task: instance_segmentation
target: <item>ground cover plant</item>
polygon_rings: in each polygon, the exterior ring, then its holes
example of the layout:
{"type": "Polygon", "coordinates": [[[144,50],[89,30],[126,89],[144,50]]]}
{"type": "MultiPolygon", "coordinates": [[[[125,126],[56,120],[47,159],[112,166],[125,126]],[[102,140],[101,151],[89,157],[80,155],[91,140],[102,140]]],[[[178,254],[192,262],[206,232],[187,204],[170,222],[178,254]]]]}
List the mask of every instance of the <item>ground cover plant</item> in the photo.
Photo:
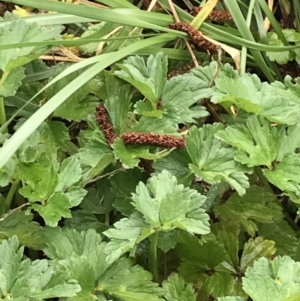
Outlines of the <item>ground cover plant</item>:
{"type": "Polygon", "coordinates": [[[0,300],[137,301],[141,300],[158,301],[295,301],[300,300],[300,255],[299,232],[300,176],[300,122],[300,5],[298,1],[277,0],[137,1],[118,0],[86,1],[15,0],[0,2],[0,300]]]}

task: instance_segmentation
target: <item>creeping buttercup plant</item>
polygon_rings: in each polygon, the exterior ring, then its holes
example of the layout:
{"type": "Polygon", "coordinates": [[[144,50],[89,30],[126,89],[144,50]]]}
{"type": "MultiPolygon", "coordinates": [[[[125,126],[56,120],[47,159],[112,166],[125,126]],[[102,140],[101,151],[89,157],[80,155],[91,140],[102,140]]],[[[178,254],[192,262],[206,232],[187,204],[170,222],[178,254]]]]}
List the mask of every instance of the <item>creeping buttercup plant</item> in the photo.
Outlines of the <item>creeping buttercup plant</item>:
{"type": "MultiPolygon", "coordinates": [[[[300,78],[293,79],[288,76],[281,82],[264,82],[256,74],[240,73],[229,63],[207,62],[182,75],[168,76],[172,60],[162,52],[147,57],[134,55],[113,65],[110,71],[101,71],[75,93],[71,93],[10,157],[0,170],[0,300],[42,300],[54,298],[71,301],[137,301],[141,300],[160,301],[249,301],[297,301],[300,297],[300,281],[298,226],[291,216],[296,215],[300,204],[299,147],[300,78]],[[219,122],[211,119],[211,113],[219,116],[219,122]]],[[[53,95],[81,76],[77,69],[58,80],[55,76],[64,72],[66,65],[48,67],[35,59],[44,52],[45,48],[25,48],[27,51],[4,52],[0,49],[0,65],[2,77],[0,84],[0,96],[7,110],[2,112],[1,124],[5,124],[6,116],[18,118],[13,130],[17,129],[53,95]],[[50,79],[26,81],[24,77],[32,78],[37,71],[51,74],[50,79]],[[20,99],[28,100],[44,87],[48,88],[25,107],[20,99]]],[[[57,38],[61,28],[44,28],[34,24],[24,26],[19,35],[29,43],[33,39],[40,42],[57,38]],[[25,34],[29,29],[34,33],[31,38],[25,34]]],[[[8,29],[5,24],[0,35],[4,40],[9,31],[20,29],[23,23],[16,19],[8,29]]],[[[6,146],[9,142],[9,131],[1,131],[0,144],[6,146]]],[[[281,60],[279,56],[267,54],[276,61],[281,60]]],[[[103,30],[110,24],[103,24],[99,30],[103,30]]],[[[297,50],[291,54],[297,60],[297,50]]]]}

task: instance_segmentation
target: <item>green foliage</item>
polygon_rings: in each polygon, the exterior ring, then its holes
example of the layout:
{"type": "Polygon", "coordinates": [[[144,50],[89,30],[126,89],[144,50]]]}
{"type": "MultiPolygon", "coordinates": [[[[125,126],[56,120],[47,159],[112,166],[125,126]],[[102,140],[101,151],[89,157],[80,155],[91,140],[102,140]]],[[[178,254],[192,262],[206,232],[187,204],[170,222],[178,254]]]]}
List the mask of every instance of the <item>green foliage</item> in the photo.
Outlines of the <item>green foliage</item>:
{"type": "MultiPolygon", "coordinates": [[[[6,14],[0,26],[0,144],[5,156],[0,169],[0,299],[24,301],[57,298],[68,301],[212,301],[295,301],[300,298],[299,273],[299,233],[298,219],[300,199],[299,148],[300,78],[285,77],[282,81],[275,63],[299,62],[299,47],[289,47],[288,43],[300,44],[299,34],[293,29],[279,30],[270,18],[274,30],[266,35],[260,22],[259,4],[269,18],[264,1],[250,2],[248,21],[254,4],[254,13],[262,44],[256,44],[249,30],[249,24],[244,29],[238,2],[224,0],[239,30],[223,31],[225,25],[203,24],[203,33],[232,45],[243,46],[240,70],[221,60],[205,61],[191,71],[173,76],[168,73],[177,62],[172,58],[182,58],[186,52],[179,42],[173,50],[176,33],[160,35],[159,30],[169,31],[168,24],[173,20],[159,10],[154,13],[140,10],[128,1],[102,1],[100,5],[113,6],[114,10],[60,2],[28,0],[27,6],[41,5],[52,11],[58,7],[69,16],[63,22],[70,23],[70,13],[87,18],[87,25],[76,22],[67,28],[75,37],[60,40],[61,27],[52,27],[62,15],[50,15],[47,24],[37,17],[43,26],[6,14]],[[98,54],[75,64],[61,63],[51,67],[36,59],[49,50],[54,39],[62,45],[72,46],[84,43],[79,49],[87,55],[98,54]],[[5,147],[14,141],[10,136],[24,127],[29,133],[15,152],[8,155],[5,147]],[[245,73],[247,48],[250,44],[249,60],[263,72],[268,82],[261,75],[245,73]],[[152,34],[152,20],[157,21],[153,45],[151,37],[145,39],[144,28],[152,34]],[[51,103],[59,97],[64,99],[58,107],[51,103]],[[6,49],[10,44],[19,44],[16,48],[6,49]],[[268,58],[262,56],[259,49],[263,49],[268,58]],[[107,62],[118,62],[109,68],[107,62]],[[39,123],[39,112],[44,112],[39,123]],[[101,104],[101,113],[95,108],[101,104]]],[[[177,7],[180,20],[190,22],[188,15],[177,7]]],[[[168,8],[168,1],[162,0],[160,4],[168,8]]],[[[195,47],[194,52],[197,57],[203,57],[195,47]]]]}
{"type": "Polygon", "coordinates": [[[76,280],[72,279],[67,271],[57,270],[54,267],[47,259],[32,261],[29,259],[22,260],[24,249],[24,247],[19,247],[19,242],[15,235],[13,237],[1,243],[0,248],[0,273],[1,285],[0,290],[1,298],[21,301],[46,299],[54,297],[73,297],[81,290],[76,280]]]}

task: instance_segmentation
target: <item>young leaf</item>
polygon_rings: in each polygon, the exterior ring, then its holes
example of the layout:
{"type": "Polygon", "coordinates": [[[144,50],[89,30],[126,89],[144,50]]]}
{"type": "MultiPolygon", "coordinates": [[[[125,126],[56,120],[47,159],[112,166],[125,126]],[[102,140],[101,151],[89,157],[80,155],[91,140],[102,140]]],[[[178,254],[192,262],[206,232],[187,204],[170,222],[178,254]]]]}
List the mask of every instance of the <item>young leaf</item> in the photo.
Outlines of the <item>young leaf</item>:
{"type": "Polygon", "coordinates": [[[168,117],[172,122],[179,123],[195,123],[195,119],[198,118],[208,116],[209,114],[204,106],[195,106],[191,109],[190,107],[195,104],[201,99],[209,97],[211,94],[210,89],[208,89],[207,83],[203,82],[196,77],[189,74],[174,77],[167,82],[162,96],[162,106],[164,110],[164,116],[168,117]]]}
{"type": "Polygon", "coordinates": [[[266,258],[261,258],[254,263],[253,267],[249,267],[246,271],[245,276],[243,279],[243,287],[246,293],[251,297],[253,301],[278,301],[289,300],[288,298],[300,293],[300,263],[293,261],[290,257],[284,256],[278,256],[272,261],[270,261],[266,258]]]}
{"type": "Polygon", "coordinates": [[[177,274],[171,274],[163,283],[162,285],[166,293],[164,297],[167,301],[173,301],[177,300],[186,301],[196,301],[197,296],[191,284],[185,285],[184,280],[177,274]]]}
{"type": "Polygon", "coordinates": [[[258,237],[255,239],[250,238],[247,243],[246,241],[241,259],[240,265],[241,271],[245,271],[247,267],[252,266],[254,261],[261,257],[270,258],[274,255],[276,250],[275,248],[275,244],[274,242],[269,240],[265,240],[261,237],[258,237]]]}
{"type": "Polygon", "coordinates": [[[189,166],[192,172],[197,176],[201,178],[208,183],[213,184],[223,181],[227,182],[241,195],[245,194],[246,189],[249,185],[248,179],[244,174],[247,170],[234,160],[234,151],[232,148],[228,148],[226,145],[215,138],[215,134],[223,128],[223,125],[216,123],[212,125],[205,125],[199,129],[194,126],[190,130],[189,134],[186,138],[186,146],[192,163],[189,166]]]}
{"type": "Polygon", "coordinates": [[[1,280],[0,291],[0,297],[5,299],[9,295],[10,299],[23,301],[28,300],[40,300],[45,298],[60,297],[74,297],[81,289],[77,282],[67,277],[67,273],[62,274],[62,273],[55,271],[54,267],[50,265],[47,260],[38,260],[31,262],[29,258],[22,261],[23,253],[23,247],[19,248],[19,244],[18,240],[15,236],[7,240],[4,240],[0,245],[0,276],[1,280]]]}
{"type": "Polygon", "coordinates": [[[238,225],[242,225],[245,229],[250,235],[254,235],[257,230],[257,226],[255,222],[259,222],[273,225],[276,220],[283,218],[282,210],[275,195],[271,193],[262,187],[253,185],[247,190],[247,194],[244,196],[239,196],[236,192],[231,196],[224,205],[218,206],[215,207],[215,212],[221,219],[226,220],[231,220],[234,224],[238,225]]]}
{"type": "Polygon", "coordinates": [[[40,201],[44,201],[54,192],[55,188],[58,183],[58,176],[52,161],[44,154],[38,158],[36,162],[28,164],[19,164],[17,168],[18,176],[23,182],[25,185],[18,191],[31,202],[40,201]]]}
{"type": "Polygon", "coordinates": [[[139,56],[130,57],[121,64],[117,64],[121,69],[121,71],[115,71],[115,74],[120,78],[128,82],[136,88],[151,102],[153,107],[154,107],[161,96],[165,85],[167,72],[167,57],[161,52],[155,55],[157,56],[150,55],[148,59],[146,64],[143,58],[139,56]]]}
{"type": "Polygon", "coordinates": [[[181,228],[191,233],[206,234],[210,231],[208,222],[209,217],[201,207],[205,201],[205,197],[196,191],[177,184],[177,179],[167,171],[162,171],[161,173],[155,176],[151,177],[147,184],[141,183],[137,186],[136,191],[132,198],[134,207],[142,213],[147,223],[156,228],[156,229],[167,230],[171,230],[175,228],[181,228]]]}

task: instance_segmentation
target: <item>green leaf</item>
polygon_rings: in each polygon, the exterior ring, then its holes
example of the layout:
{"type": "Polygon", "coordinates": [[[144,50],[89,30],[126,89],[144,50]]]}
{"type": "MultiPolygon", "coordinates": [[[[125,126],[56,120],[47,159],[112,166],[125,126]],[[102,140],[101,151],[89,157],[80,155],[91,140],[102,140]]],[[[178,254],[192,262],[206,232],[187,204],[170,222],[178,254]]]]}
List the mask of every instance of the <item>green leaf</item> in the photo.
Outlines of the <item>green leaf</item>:
{"type": "Polygon", "coordinates": [[[71,217],[71,212],[69,209],[71,206],[68,197],[63,193],[58,192],[58,193],[53,194],[47,201],[47,202],[46,206],[40,205],[36,203],[32,204],[32,208],[38,212],[43,218],[45,220],[46,224],[52,227],[56,227],[58,223],[62,217],[69,218],[71,217]]]}
{"type": "Polygon", "coordinates": [[[139,182],[145,183],[148,177],[147,174],[136,168],[134,169],[126,170],[114,175],[110,180],[112,188],[112,192],[115,198],[113,206],[124,215],[128,217],[133,213],[135,209],[131,202],[132,202],[132,193],[134,193],[139,182]]]}
{"type": "Polygon", "coordinates": [[[75,157],[70,157],[66,159],[65,159],[60,166],[60,168],[58,178],[58,183],[55,190],[57,192],[63,192],[69,189],[70,188],[79,181],[81,177],[82,171],[80,164],[77,158],[75,157]]]}
{"type": "Polygon", "coordinates": [[[187,149],[178,149],[180,150],[175,150],[167,156],[160,159],[154,162],[153,161],[152,167],[156,170],[154,171],[160,172],[164,170],[167,170],[173,175],[177,178],[180,178],[184,176],[188,173],[189,173],[189,169],[188,165],[190,162],[190,158],[186,150],[187,149]]]}
{"type": "Polygon", "coordinates": [[[281,126],[275,127],[271,127],[267,120],[252,115],[247,119],[246,126],[242,125],[228,126],[225,130],[221,130],[215,135],[220,139],[230,144],[238,149],[234,158],[238,161],[249,166],[265,166],[268,168],[263,168],[263,173],[271,183],[287,193],[295,202],[299,202],[300,196],[299,176],[296,171],[299,167],[299,154],[295,152],[300,145],[299,135],[298,134],[300,127],[296,125],[288,127],[281,126]]]}
{"type": "Polygon", "coordinates": [[[72,217],[65,220],[64,225],[75,229],[79,231],[86,231],[89,229],[94,229],[99,233],[101,233],[105,231],[108,227],[104,224],[100,222],[94,214],[87,212],[83,210],[80,210],[72,212],[72,217]]]}
{"type": "Polygon", "coordinates": [[[15,95],[17,90],[21,84],[21,82],[24,78],[25,77],[24,68],[20,67],[17,67],[10,71],[7,76],[2,75],[2,84],[0,87],[0,96],[5,97],[11,96],[15,95]],[[3,80],[4,77],[4,82],[3,80]]]}
{"type": "Polygon", "coordinates": [[[225,130],[220,130],[216,135],[217,138],[239,149],[236,151],[235,158],[237,161],[247,165],[250,167],[262,165],[272,168],[272,162],[275,160],[280,149],[283,138],[284,132],[278,130],[274,127],[271,127],[267,120],[259,118],[253,114],[246,121],[246,126],[239,124],[227,127],[225,130]]]}
{"type": "MultiPolygon", "coordinates": [[[[75,121],[85,120],[89,114],[94,114],[98,101],[97,97],[91,96],[90,94],[97,94],[98,90],[102,83],[98,78],[94,78],[82,86],[67,99],[54,111],[53,116],[75,121]]],[[[49,99],[55,95],[59,91],[66,86],[80,75],[81,71],[72,72],[72,73],[51,85],[50,87],[45,90],[46,98],[49,99]]],[[[57,69],[57,74],[54,74],[54,77],[63,70],[57,69]]]]}
{"type": "Polygon", "coordinates": [[[107,166],[114,161],[114,157],[112,151],[99,127],[99,124],[96,122],[94,114],[88,117],[88,122],[89,128],[80,132],[80,147],[76,155],[79,159],[80,162],[83,169],[83,182],[88,182],[95,177],[102,173],[107,166]]]}
{"type": "Polygon", "coordinates": [[[179,136],[177,132],[178,130],[178,125],[175,123],[171,121],[168,118],[164,117],[160,119],[154,118],[155,117],[142,116],[132,127],[132,131],[137,132],[149,133],[149,132],[153,133],[168,134],[179,136]]]}
{"type": "MultiPolygon", "coordinates": [[[[228,112],[231,105],[235,105],[242,110],[238,111],[238,116],[243,116],[244,111],[258,114],[266,118],[270,121],[290,125],[298,123],[298,118],[300,110],[299,101],[294,97],[290,97],[289,93],[280,91],[278,88],[278,82],[270,84],[261,82],[258,76],[254,74],[247,74],[239,75],[237,71],[233,69],[230,65],[227,64],[222,67],[217,76],[215,82],[215,87],[216,87],[211,100],[215,103],[219,103],[224,106],[228,112]],[[238,85],[239,89],[235,89],[238,85]]],[[[229,116],[225,115],[227,119],[229,116]]]]}
{"type": "Polygon", "coordinates": [[[162,171],[161,173],[155,176],[151,177],[147,184],[140,182],[136,189],[136,193],[132,197],[135,208],[142,213],[147,223],[156,228],[164,231],[171,230],[175,228],[181,228],[191,233],[206,234],[210,232],[208,221],[209,217],[201,207],[205,201],[205,197],[193,189],[186,188],[182,185],[178,185],[176,178],[167,171],[162,171]]]}
{"type": "Polygon", "coordinates": [[[56,160],[58,155],[57,153],[58,151],[63,152],[70,150],[70,147],[73,147],[73,143],[72,145],[70,141],[70,136],[68,132],[68,129],[65,124],[59,121],[49,121],[43,123],[40,128],[40,136],[41,134],[40,142],[45,145],[46,152],[49,156],[53,156],[56,160]]]}
{"type": "Polygon", "coordinates": [[[30,163],[34,162],[41,157],[41,156],[45,151],[45,146],[39,142],[41,142],[41,136],[38,131],[34,131],[29,137],[20,147],[17,152],[17,155],[20,162],[25,163],[30,163]]]}
{"type": "MultiPolygon", "coordinates": [[[[118,24],[103,22],[98,23],[100,24],[94,24],[96,25],[89,26],[87,30],[82,33],[81,38],[90,38],[88,39],[95,38],[103,38],[117,27],[119,26],[118,24]]],[[[91,54],[95,52],[97,49],[99,45],[99,43],[87,43],[89,44],[82,45],[79,47],[82,52],[91,54]]]]}
{"type": "Polygon", "coordinates": [[[24,183],[24,187],[18,191],[31,202],[44,201],[54,192],[55,188],[58,183],[58,176],[52,161],[47,156],[43,155],[38,158],[37,162],[26,164],[20,163],[17,168],[18,176],[24,183]]]}
{"type": "Polygon", "coordinates": [[[99,214],[103,214],[108,213],[113,209],[112,205],[114,198],[113,194],[112,194],[110,182],[108,178],[104,178],[102,179],[97,181],[96,183],[96,187],[90,187],[87,189],[88,193],[87,194],[83,200],[80,205],[80,209],[81,208],[87,212],[99,214]]]}
{"type": "Polygon", "coordinates": [[[169,232],[159,232],[158,234],[157,243],[157,247],[161,249],[162,251],[166,253],[175,247],[177,243],[178,239],[179,233],[178,229],[174,229],[173,231],[169,232]]]}
{"type": "Polygon", "coordinates": [[[299,294],[300,290],[300,262],[294,262],[290,257],[284,256],[278,256],[273,261],[269,261],[267,258],[261,258],[254,263],[253,267],[248,268],[243,279],[243,287],[247,294],[251,297],[253,301],[279,301],[286,300],[286,298],[299,294]]]}
{"type": "Polygon", "coordinates": [[[276,186],[287,193],[291,197],[292,201],[297,202],[295,203],[300,203],[300,176],[297,171],[300,166],[300,154],[292,154],[292,155],[284,157],[279,164],[274,163],[276,166],[274,170],[264,169],[263,172],[269,182],[276,186]]]}
{"type": "MultiPolygon", "coordinates": [[[[296,48],[296,50],[287,51],[275,52],[266,52],[266,54],[271,61],[275,61],[279,64],[282,65],[287,63],[295,59],[298,63],[299,65],[300,58],[299,53],[296,48]]],[[[288,28],[286,29],[282,29],[282,32],[288,42],[292,42],[294,44],[300,44],[300,34],[296,31],[293,29],[288,28]]],[[[270,32],[269,31],[268,36],[269,45],[276,46],[284,46],[284,45],[275,32],[270,32]]]]}
{"type": "Polygon", "coordinates": [[[215,212],[221,219],[226,220],[231,220],[234,224],[238,225],[242,225],[245,229],[250,235],[254,235],[257,230],[257,226],[255,222],[259,222],[267,224],[273,225],[275,221],[283,218],[282,208],[281,208],[275,195],[271,193],[262,187],[253,185],[247,190],[247,194],[243,196],[239,196],[236,192],[228,199],[224,205],[219,206],[215,207],[215,212]]]}
{"type": "Polygon", "coordinates": [[[120,78],[128,82],[136,88],[151,102],[153,107],[154,107],[161,96],[165,85],[167,72],[167,59],[162,52],[155,55],[157,56],[150,55],[145,64],[144,58],[140,57],[141,56],[130,57],[121,64],[117,64],[121,69],[121,71],[115,71],[115,74],[120,78]]]}
{"type": "Polygon", "coordinates": [[[2,242],[0,246],[0,277],[1,281],[0,288],[0,297],[6,299],[8,294],[10,299],[22,301],[31,300],[40,300],[45,298],[60,297],[74,297],[81,289],[77,282],[70,278],[67,278],[67,273],[63,274],[56,271],[52,265],[51,267],[47,260],[38,260],[31,262],[29,258],[22,261],[23,253],[23,247],[19,248],[19,244],[18,240],[15,236],[2,242]]]}
{"type": "Polygon", "coordinates": [[[105,271],[108,266],[106,263],[104,252],[105,244],[102,240],[101,236],[93,229],[88,229],[90,230],[80,232],[70,228],[58,228],[60,227],[52,228],[48,227],[45,232],[45,240],[47,247],[43,249],[46,255],[52,259],[59,260],[65,260],[69,258],[73,257],[77,258],[82,257],[86,258],[88,262],[94,270],[96,277],[99,277],[105,271]]]}
{"type": "MultiPolygon", "coordinates": [[[[15,19],[8,24],[0,27],[0,45],[11,44],[15,44],[27,42],[37,42],[50,40],[58,38],[58,35],[61,30],[61,27],[41,27],[36,24],[38,23],[28,23],[23,19],[15,19]]],[[[43,53],[50,49],[48,46],[41,47],[31,46],[32,47],[14,48],[15,49],[0,50],[0,69],[4,71],[8,72],[15,67],[24,65],[34,59],[38,57],[43,53]]]]}
{"type": "Polygon", "coordinates": [[[43,233],[44,233],[43,228],[37,223],[33,221],[33,215],[31,214],[27,215],[20,211],[16,211],[11,214],[7,216],[4,220],[0,221],[0,238],[10,238],[14,236],[17,236],[20,243],[21,244],[34,249],[42,249],[45,245],[43,233]]]}
{"type": "Polygon", "coordinates": [[[113,149],[114,149],[114,153],[117,159],[119,159],[125,168],[133,168],[138,166],[139,160],[137,155],[129,151],[128,149],[121,138],[119,138],[119,137],[115,139],[112,145],[113,149]]]}
{"type": "Polygon", "coordinates": [[[261,90],[265,87],[260,80],[256,74],[251,75],[247,74],[239,75],[237,71],[232,69],[227,66],[219,73],[215,81],[215,85],[216,89],[211,100],[214,103],[224,103],[224,107],[229,107],[229,105],[235,104],[240,108],[248,112],[259,113],[262,109],[262,95],[261,90]],[[239,89],[236,88],[238,85],[239,89]]]}
{"type": "Polygon", "coordinates": [[[248,267],[253,265],[254,261],[255,261],[261,257],[270,258],[274,255],[276,251],[274,242],[269,240],[265,240],[261,237],[258,237],[254,239],[250,238],[247,243],[246,241],[241,259],[240,265],[241,271],[245,271],[248,267]]]}
{"type": "Polygon", "coordinates": [[[177,274],[171,274],[163,283],[162,285],[166,293],[164,297],[167,301],[173,301],[177,300],[186,301],[196,301],[196,294],[191,284],[185,285],[184,280],[177,274]]]}
{"type": "Polygon", "coordinates": [[[241,297],[222,297],[218,298],[218,301],[247,301],[247,300],[241,297]]]}
{"type": "Polygon", "coordinates": [[[90,301],[95,300],[95,281],[105,273],[109,265],[106,263],[106,259],[104,254],[105,244],[102,240],[101,236],[93,229],[80,232],[70,228],[58,228],[46,228],[46,242],[48,246],[44,250],[45,254],[56,261],[56,268],[59,270],[65,270],[75,279],[76,279],[82,288],[82,291],[72,300],[77,301],[83,300],[86,301],[90,301]]]}
{"type": "Polygon", "coordinates": [[[161,301],[164,300],[159,297],[163,295],[163,290],[159,288],[157,283],[152,282],[152,277],[151,273],[145,270],[139,266],[133,266],[130,260],[126,258],[122,258],[109,268],[103,276],[98,279],[98,284],[95,290],[105,291],[109,291],[111,295],[115,296],[125,301],[138,301],[142,300],[157,301],[161,301]]]}
{"type": "Polygon", "coordinates": [[[228,272],[224,272],[216,271],[211,276],[207,278],[203,286],[203,290],[202,293],[206,298],[206,300],[211,296],[217,297],[226,295],[231,294],[234,288],[235,281],[233,277],[228,272]],[[215,284],[218,283],[218,285],[215,284]]]}
{"type": "Polygon", "coordinates": [[[106,88],[109,98],[105,99],[105,106],[108,112],[109,116],[114,128],[115,134],[120,134],[126,131],[127,125],[127,117],[131,105],[130,101],[132,96],[132,89],[130,85],[124,85],[124,83],[113,75],[109,74],[106,78],[105,82],[106,88]]]}
{"type": "Polygon", "coordinates": [[[208,124],[199,129],[194,126],[190,129],[189,134],[186,138],[186,145],[192,164],[189,164],[191,171],[208,183],[213,184],[225,181],[241,195],[245,194],[246,190],[249,186],[248,177],[243,173],[249,171],[234,160],[234,150],[215,138],[216,133],[221,131],[224,125],[216,123],[212,125],[208,124]]]}
{"type": "Polygon", "coordinates": [[[161,119],[163,116],[163,110],[154,109],[149,101],[145,100],[141,100],[137,102],[136,102],[134,106],[135,110],[134,109],[134,113],[141,115],[144,117],[152,117],[157,119],[161,119]]]}
{"type": "Polygon", "coordinates": [[[272,223],[268,224],[258,223],[258,235],[266,239],[271,240],[275,242],[276,251],[276,255],[288,255],[292,257],[295,255],[298,242],[298,238],[296,233],[287,222],[283,219],[277,220],[272,223]]]}
{"type": "Polygon", "coordinates": [[[124,218],[115,223],[114,222],[114,227],[102,233],[111,239],[106,248],[107,260],[109,262],[113,262],[126,252],[130,251],[134,248],[136,244],[152,234],[152,232],[148,225],[139,214],[134,213],[128,218],[124,218]]]}
{"type": "Polygon", "coordinates": [[[182,235],[176,247],[176,251],[177,251],[181,259],[181,263],[179,269],[179,271],[186,281],[195,283],[204,276],[205,271],[213,271],[215,267],[216,267],[226,259],[226,253],[222,245],[215,241],[209,240],[201,244],[201,242],[195,237],[185,234],[187,235],[182,235]]]}
{"type": "Polygon", "coordinates": [[[95,283],[96,279],[95,278],[95,273],[93,268],[86,258],[82,257],[71,257],[66,260],[61,260],[56,268],[60,271],[68,272],[69,275],[77,280],[80,285],[81,290],[76,296],[71,299],[73,301],[94,301],[96,297],[94,293],[95,283]]]}
{"type": "Polygon", "coordinates": [[[195,104],[201,99],[209,97],[211,94],[210,90],[207,84],[198,78],[194,76],[189,74],[184,74],[186,75],[181,75],[171,78],[166,84],[162,97],[162,106],[164,110],[164,116],[168,117],[172,122],[179,123],[195,123],[196,118],[204,117],[209,115],[205,107],[197,105],[198,106],[193,106],[195,104]],[[194,107],[190,108],[192,106],[194,107]]]}

